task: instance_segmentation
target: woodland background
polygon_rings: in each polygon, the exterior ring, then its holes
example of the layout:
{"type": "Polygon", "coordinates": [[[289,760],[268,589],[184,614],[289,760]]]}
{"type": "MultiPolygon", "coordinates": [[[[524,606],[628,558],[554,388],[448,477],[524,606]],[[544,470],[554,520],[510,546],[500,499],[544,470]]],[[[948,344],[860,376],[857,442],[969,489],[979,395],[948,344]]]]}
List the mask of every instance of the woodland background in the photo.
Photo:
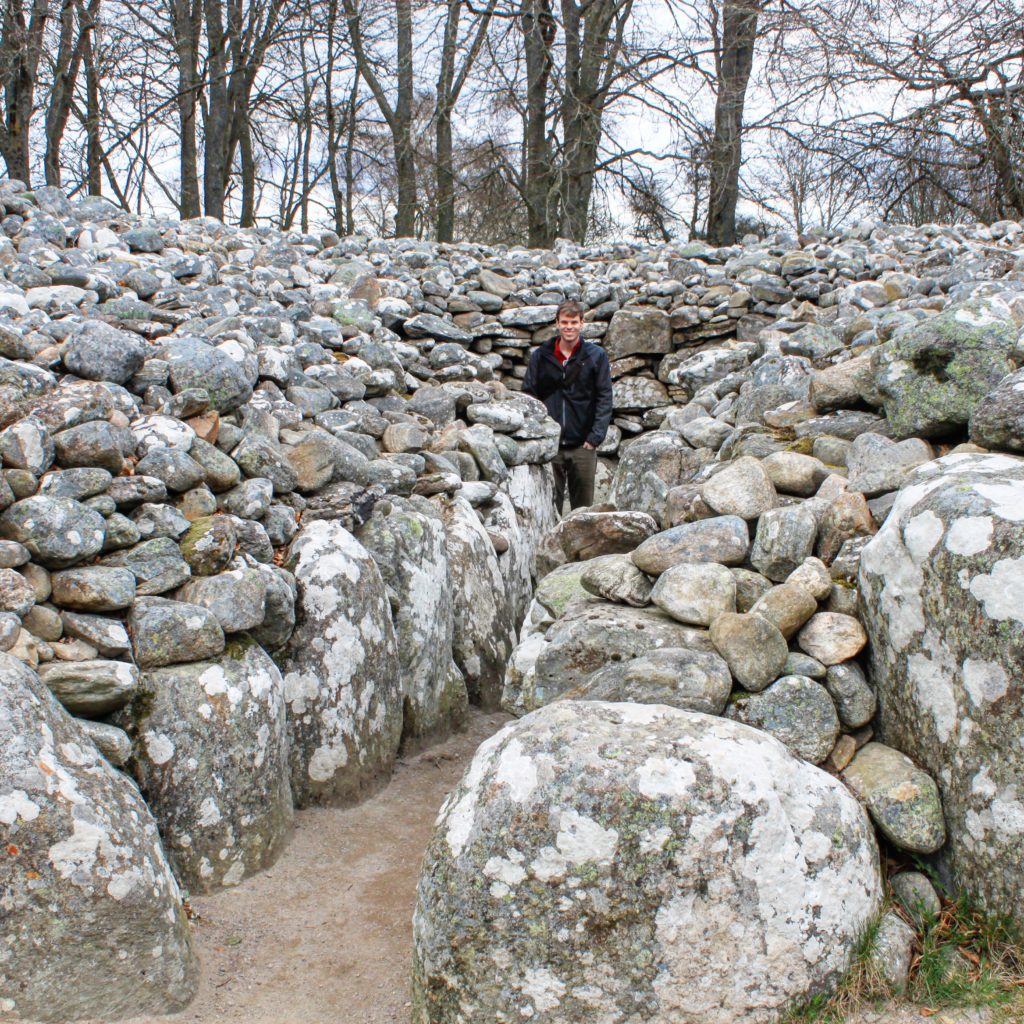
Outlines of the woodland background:
{"type": "Polygon", "coordinates": [[[781,221],[801,232],[833,231],[864,216],[911,223],[1024,219],[1024,4],[1016,0],[225,0],[4,0],[0,61],[0,150],[8,175],[31,186],[60,185],[71,195],[98,194],[131,211],[296,229],[548,247],[559,236],[583,243],[626,237],[655,242],[699,236],[719,245],[781,221]]]}

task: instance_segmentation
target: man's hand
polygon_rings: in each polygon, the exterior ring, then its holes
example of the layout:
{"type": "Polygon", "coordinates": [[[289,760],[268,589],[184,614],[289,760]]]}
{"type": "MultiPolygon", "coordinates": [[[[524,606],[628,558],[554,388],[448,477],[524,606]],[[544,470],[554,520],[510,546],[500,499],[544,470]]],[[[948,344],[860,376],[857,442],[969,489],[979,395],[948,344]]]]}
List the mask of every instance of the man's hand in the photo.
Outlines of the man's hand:
{"type": "Polygon", "coordinates": [[[587,440],[582,447],[585,449],[592,450],[596,447],[587,440]]]}

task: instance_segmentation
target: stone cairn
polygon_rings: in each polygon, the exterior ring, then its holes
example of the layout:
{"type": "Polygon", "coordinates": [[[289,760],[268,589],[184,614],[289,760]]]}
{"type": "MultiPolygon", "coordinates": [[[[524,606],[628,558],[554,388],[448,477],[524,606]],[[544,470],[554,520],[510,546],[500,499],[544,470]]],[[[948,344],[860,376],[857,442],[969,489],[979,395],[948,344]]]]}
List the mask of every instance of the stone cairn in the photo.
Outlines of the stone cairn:
{"type": "MultiPolygon", "coordinates": [[[[103,201],[0,182],[0,818],[5,836],[0,1012],[50,1020],[174,1011],[193,995],[198,971],[179,891],[213,892],[271,864],[286,843],[293,806],[356,801],[386,782],[398,752],[425,746],[461,727],[468,702],[524,716],[486,744],[444,810],[426,862],[416,917],[416,1013],[421,1021],[580,1021],[611,1005],[627,1020],[761,1021],[836,983],[882,898],[874,825],[887,843],[926,857],[993,908],[1019,912],[1021,724],[1024,461],[1004,452],[1024,451],[1024,230],[1019,224],[911,229],[865,224],[841,238],[778,236],[749,246],[520,250],[320,236],[131,217],[103,201]],[[615,377],[615,422],[601,453],[603,504],[555,522],[549,469],[558,429],[518,387],[531,347],[553,336],[556,304],[571,297],[587,306],[585,336],[606,346],[615,377]]],[[[892,885],[913,913],[937,899],[922,876],[906,871],[892,885]]],[[[897,977],[914,932],[891,913],[881,927],[897,977]]]]}

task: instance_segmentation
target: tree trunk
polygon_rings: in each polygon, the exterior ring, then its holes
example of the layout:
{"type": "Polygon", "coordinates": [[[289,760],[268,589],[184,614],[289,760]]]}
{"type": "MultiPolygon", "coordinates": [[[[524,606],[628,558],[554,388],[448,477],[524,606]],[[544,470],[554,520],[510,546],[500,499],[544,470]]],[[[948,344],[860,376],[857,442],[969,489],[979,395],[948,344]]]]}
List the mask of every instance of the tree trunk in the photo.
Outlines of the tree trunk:
{"type": "Polygon", "coordinates": [[[714,245],[729,245],[735,243],[736,233],[735,221],[739,192],[743,119],[745,96],[752,67],[761,0],[724,0],[722,12],[722,33],[720,53],[718,59],[718,90],[715,113],[715,126],[710,155],[710,195],[706,237],[714,245]]]}
{"type": "Polygon", "coordinates": [[[347,122],[347,145],[345,151],[345,234],[350,236],[355,234],[354,203],[354,192],[355,174],[353,153],[355,148],[357,104],[358,96],[358,77],[353,82],[352,90],[349,98],[347,122]]]}
{"type": "Polygon", "coordinates": [[[207,73],[204,136],[204,170],[203,185],[205,214],[223,221],[228,170],[227,165],[231,114],[228,101],[227,58],[223,8],[220,0],[204,0],[207,44],[207,73]]]}
{"type": "Polygon", "coordinates": [[[0,42],[0,61],[4,98],[4,115],[0,130],[0,148],[10,177],[30,185],[30,157],[29,134],[37,78],[38,64],[42,51],[44,29],[49,12],[48,0],[33,0],[30,18],[27,24],[21,0],[5,0],[2,22],[3,32],[0,42]]]}
{"type": "MultiPolygon", "coordinates": [[[[96,23],[93,21],[83,39],[83,56],[86,78],[86,136],[87,186],[88,194],[96,196],[102,195],[102,165],[103,153],[100,135],[100,78],[95,57],[92,27],[96,23]]],[[[97,11],[100,0],[95,0],[97,11]]]]}
{"type": "Polygon", "coordinates": [[[454,233],[454,179],[453,158],[452,103],[451,95],[455,72],[455,61],[459,22],[461,13],[461,0],[448,0],[436,94],[435,135],[435,168],[437,212],[436,233],[438,242],[452,242],[454,233]]]}
{"type": "Polygon", "coordinates": [[[526,135],[525,139],[526,159],[525,193],[528,221],[528,242],[531,247],[548,248],[553,240],[552,226],[549,222],[549,198],[551,190],[551,164],[547,136],[547,112],[548,88],[552,66],[551,47],[555,38],[556,24],[551,12],[550,0],[524,0],[521,18],[527,73],[526,135]]]}
{"type": "Polygon", "coordinates": [[[240,227],[253,227],[255,223],[256,193],[256,172],[250,123],[246,115],[240,133],[239,145],[241,169],[242,194],[240,220],[240,227]]]}
{"type": "Polygon", "coordinates": [[[398,90],[395,114],[397,125],[395,136],[395,147],[397,183],[396,237],[413,237],[416,233],[417,189],[412,125],[414,93],[413,72],[413,44],[411,0],[396,0],[397,32],[398,90]]]}
{"type": "Polygon", "coordinates": [[[197,126],[196,109],[198,98],[198,52],[201,18],[200,0],[174,0],[171,7],[178,65],[178,89],[177,102],[179,125],[180,215],[183,220],[201,216],[198,174],[196,130],[197,126]]]}
{"type": "Polygon", "coordinates": [[[61,179],[60,150],[63,136],[70,113],[77,72],[81,57],[81,33],[76,37],[75,26],[78,0],[62,0],[60,15],[60,28],[57,51],[53,71],[53,78],[45,121],[46,148],[44,156],[44,177],[47,185],[59,186],[61,179]]]}

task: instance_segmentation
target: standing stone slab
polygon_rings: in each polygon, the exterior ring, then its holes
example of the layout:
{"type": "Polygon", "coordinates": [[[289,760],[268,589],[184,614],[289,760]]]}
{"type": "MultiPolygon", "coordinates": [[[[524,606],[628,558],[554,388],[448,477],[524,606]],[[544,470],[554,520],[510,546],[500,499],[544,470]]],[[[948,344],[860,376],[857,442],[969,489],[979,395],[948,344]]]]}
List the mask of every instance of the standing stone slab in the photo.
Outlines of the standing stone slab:
{"type": "Polygon", "coordinates": [[[530,464],[511,467],[509,479],[501,486],[509,494],[519,522],[522,541],[528,554],[529,565],[534,576],[540,575],[537,569],[537,555],[542,539],[558,522],[554,504],[554,487],[552,470],[549,465],[530,464]]]}
{"type": "Polygon", "coordinates": [[[1024,848],[1020,841],[1024,810],[1024,723],[1019,670],[1024,653],[1024,460],[1012,456],[953,454],[919,468],[904,485],[882,529],[864,550],[859,578],[862,614],[870,642],[870,676],[879,698],[878,724],[881,741],[903,752],[936,780],[950,838],[938,856],[946,878],[983,901],[990,910],[1009,914],[1024,932],[1020,887],[1024,869],[1024,848]]]}
{"type": "Polygon", "coordinates": [[[464,681],[453,660],[454,612],[444,528],[439,519],[424,514],[398,499],[387,516],[378,511],[358,530],[358,538],[375,560],[385,583],[398,599],[393,618],[399,653],[404,706],[403,742],[423,743],[442,739],[464,725],[467,709],[467,695],[464,681]]]}
{"type": "Polygon", "coordinates": [[[292,805],[288,774],[283,681],[275,664],[261,648],[249,639],[234,639],[219,659],[153,669],[143,673],[140,695],[117,719],[134,741],[133,770],[159,823],[163,842],[181,883],[192,892],[209,892],[234,884],[275,862],[290,833],[292,805]]]}
{"type": "Polygon", "coordinates": [[[554,1024],[617,1020],[640,1024],[767,1024],[814,994],[832,991],[851,962],[858,939],[882,902],[877,849],[867,817],[840,782],[792,757],[778,741],[734,722],[654,705],[559,702],[507,727],[481,747],[462,781],[443,807],[425,858],[414,921],[413,1021],[417,1024],[461,1024],[528,1020],[554,1024]]]}
{"type": "Polygon", "coordinates": [[[507,550],[498,553],[498,565],[504,581],[513,628],[517,629],[524,618],[533,595],[533,564],[534,558],[533,539],[523,532],[520,515],[511,498],[503,490],[499,490],[494,500],[487,508],[483,522],[489,534],[496,534],[508,543],[507,550]]]}
{"type": "Polygon", "coordinates": [[[495,710],[500,704],[506,664],[515,642],[515,634],[510,603],[494,549],[485,529],[467,501],[458,497],[440,504],[445,528],[454,610],[454,658],[464,677],[470,701],[488,710],[495,710]]]}
{"type": "Polygon", "coordinates": [[[198,980],[198,968],[178,889],[160,844],[157,826],[134,785],[111,766],[24,664],[0,653],[0,829],[5,851],[0,861],[0,1013],[57,1022],[97,1016],[105,1020],[150,1013],[167,1013],[182,1009],[193,996],[198,980]]]}
{"type": "Polygon", "coordinates": [[[321,803],[350,804],[383,784],[390,776],[402,734],[402,682],[398,648],[385,588],[375,561],[355,537],[338,522],[318,520],[305,525],[290,546],[288,563],[298,585],[297,625],[287,646],[276,656],[284,674],[293,796],[297,806],[321,803]]]}

